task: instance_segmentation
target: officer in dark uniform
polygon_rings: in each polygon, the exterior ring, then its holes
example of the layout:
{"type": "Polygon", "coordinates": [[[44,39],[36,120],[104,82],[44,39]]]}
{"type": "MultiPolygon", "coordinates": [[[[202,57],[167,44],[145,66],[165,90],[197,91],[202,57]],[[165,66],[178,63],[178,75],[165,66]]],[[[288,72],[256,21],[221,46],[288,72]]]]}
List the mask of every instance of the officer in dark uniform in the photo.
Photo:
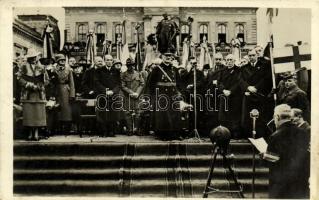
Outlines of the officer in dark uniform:
{"type": "Polygon", "coordinates": [[[182,99],[180,91],[180,77],[177,69],[172,66],[172,62],[174,58],[171,53],[166,53],[162,56],[163,62],[159,65],[155,66],[155,67],[150,74],[146,87],[147,94],[149,94],[150,98],[152,125],[152,130],[154,130],[156,135],[162,139],[165,140],[175,139],[180,137],[179,133],[181,128],[181,115],[178,102],[182,99]]]}

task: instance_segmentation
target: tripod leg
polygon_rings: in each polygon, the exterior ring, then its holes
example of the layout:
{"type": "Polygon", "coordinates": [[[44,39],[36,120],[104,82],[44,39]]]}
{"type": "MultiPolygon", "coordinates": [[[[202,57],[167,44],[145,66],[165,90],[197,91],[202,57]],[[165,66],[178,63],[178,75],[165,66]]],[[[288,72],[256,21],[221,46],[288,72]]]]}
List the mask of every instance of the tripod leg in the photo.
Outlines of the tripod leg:
{"type": "Polygon", "coordinates": [[[233,180],[239,192],[240,197],[243,198],[244,198],[243,191],[242,193],[242,188],[240,186],[240,184],[239,184],[234,172],[230,165],[229,161],[224,153],[223,154],[223,162],[227,167],[229,171],[231,174],[233,180]]]}
{"type": "Polygon", "coordinates": [[[215,164],[216,158],[218,153],[216,152],[215,151],[215,147],[212,152],[214,155],[214,157],[212,161],[211,162],[209,174],[207,180],[207,181],[204,192],[203,193],[203,198],[207,198],[208,196],[209,188],[213,174],[213,172],[215,164]]]}

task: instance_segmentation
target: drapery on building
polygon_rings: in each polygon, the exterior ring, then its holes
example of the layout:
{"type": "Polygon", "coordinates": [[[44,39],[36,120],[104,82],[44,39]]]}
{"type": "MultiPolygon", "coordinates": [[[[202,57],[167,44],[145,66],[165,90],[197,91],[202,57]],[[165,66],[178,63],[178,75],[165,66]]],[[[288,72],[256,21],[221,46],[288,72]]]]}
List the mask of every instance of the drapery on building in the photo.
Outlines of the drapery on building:
{"type": "Polygon", "coordinates": [[[199,44],[205,35],[208,43],[221,47],[220,51],[227,54],[230,50],[229,44],[233,38],[240,38],[245,44],[241,51],[245,53],[250,48],[256,45],[257,39],[257,31],[256,14],[257,8],[215,8],[203,7],[199,8],[193,7],[105,7],[65,7],[65,34],[66,42],[73,44],[77,51],[72,54],[78,58],[84,56],[84,51],[86,39],[86,35],[90,29],[94,30],[96,38],[96,43],[98,55],[102,53],[103,43],[105,39],[111,40],[113,45],[113,53],[115,50],[115,46],[118,36],[124,37],[121,24],[125,13],[127,21],[126,24],[126,40],[130,46],[135,46],[137,39],[137,33],[134,27],[138,21],[142,26],[138,34],[142,47],[148,35],[155,32],[157,24],[163,19],[162,14],[167,12],[180,28],[180,34],[177,40],[181,49],[182,42],[189,32],[189,27],[186,21],[190,15],[194,20],[191,28],[192,38],[193,42],[199,44]]]}

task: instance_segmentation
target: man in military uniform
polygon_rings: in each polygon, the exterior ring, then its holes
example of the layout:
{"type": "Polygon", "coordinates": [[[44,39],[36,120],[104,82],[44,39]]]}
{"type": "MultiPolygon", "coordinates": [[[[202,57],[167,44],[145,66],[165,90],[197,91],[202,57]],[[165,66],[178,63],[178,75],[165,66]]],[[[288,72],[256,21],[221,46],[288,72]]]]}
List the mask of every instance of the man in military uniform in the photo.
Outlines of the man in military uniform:
{"type": "Polygon", "coordinates": [[[177,24],[172,20],[168,18],[167,12],[163,14],[164,19],[162,19],[159,23],[156,28],[156,34],[158,42],[158,48],[159,52],[163,53],[170,52],[172,53],[176,51],[176,36],[178,35],[179,31],[177,24]]]}
{"type": "Polygon", "coordinates": [[[134,71],[135,65],[134,60],[130,58],[129,57],[126,61],[127,71],[121,74],[121,78],[122,88],[124,95],[124,107],[126,116],[125,116],[128,128],[128,134],[131,135],[134,133],[138,134],[139,122],[140,112],[138,106],[139,101],[138,100],[144,86],[144,80],[141,74],[135,70],[134,71]]]}
{"type": "Polygon", "coordinates": [[[158,137],[165,140],[178,138],[181,127],[181,114],[179,110],[175,106],[179,107],[179,104],[173,103],[182,100],[180,90],[180,78],[177,69],[172,66],[172,62],[174,58],[171,53],[167,53],[162,56],[163,61],[160,65],[156,65],[154,69],[150,73],[146,87],[147,94],[149,94],[151,99],[150,100],[152,120],[152,129],[158,137]]]}
{"type": "Polygon", "coordinates": [[[103,59],[100,57],[96,58],[95,61],[98,68],[95,73],[94,80],[95,85],[98,96],[97,99],[97,107],[96,112],[97,116],[97,120],[101,133],[102,131],[102,136],[110,136],[110,137],[114,136],[114,132],[116,125],[116,123],[119,119],[119,113],[116,106],[114,103],[119,96],[120,89],[121,83],[120,76],[120,72],[112,66],[113,64],[113,57],[110,55],[106,55],[105,60],[106,66],[103,66],[103,59]]]}
{"type": "Polygon", "coordinates": [[[262,59],[258,59],[256,51],[254,49],[248,52],[249,59],[249,63],[241,67],[241,78],[239,82],[244,95],[243,101],[242,120],[242,125],[245,133],[248,137],[252,131],[252,121],[250,117],[250,111],[254,109],[258,110],[260,114],[258,119],[256,122],[256,131],[257,137],[267,136],[268,130],[266,124],[271,118],[272,113],[271,112],[274,104],[272,98],[268,96],[272,89],[272,75],[270,63],[268,60],[262,59]]]}
{"type": "Polygon", "coordinates": [[[278,95],[278,102],[287,104],[292,107],[301,109],[303,112],[303,117],[306,121],[310,122],[310,107],[306,92],[305,92],[299,88],[297,84],[297,79],[292,75],[290,75],[283,78],[283,85],[285,89],[284,92],[283,91],[281,95],[278,95]]]}

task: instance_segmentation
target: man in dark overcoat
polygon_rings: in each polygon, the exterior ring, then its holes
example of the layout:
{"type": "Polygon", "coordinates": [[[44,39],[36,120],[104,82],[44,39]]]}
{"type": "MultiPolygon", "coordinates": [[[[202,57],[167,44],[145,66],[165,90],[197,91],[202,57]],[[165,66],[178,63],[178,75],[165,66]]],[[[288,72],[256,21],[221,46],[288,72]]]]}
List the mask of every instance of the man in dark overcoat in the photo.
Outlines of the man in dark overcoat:
{"type": "Polygon", "coordinates": [[[113,67],[113,58],[111,55],[107,55],[105,58],[106,67],[102,67],[103,63],[103,59],[100,57],[95,58],[95,62],[98,68],[95,73],[94,80],[96,89],[98,96],[97,95],[96,109],[97,119],[98,125],[103,136],[114,136],[114,130],[116,126],[116,121],[118,121],[119,111],[124,108],[120,105],[115,105],[120,102],[121,98],[119,94],[120,90],[121,83],[120,76],[120,72],[113,67]]]}
{"type": "Polygon", "coordinates": [[[272,97],[269,97],[272,87],[272,77],[271,66],[269,61],[263,58],[258,58],[255,50],[251,50],[248,54],[249,59],[249,63],[241,67],[241,79],[239,83],[243,92],[242,119],[242,126],[245,134],[250,137],[252,130],[252,121],[250,115],[251,110],[256,109],[259,111],[259,116],[256,122],[256,137],[266,136],[269,134],[266,126],[267,122],[271,119],[271,110],[273,109],[274,105],[272,97]]]}
{"type": "Polygon", "coordinates": [[[219,125],[220,125],[218,118],[219,112],[219,107],[220,105],[218,95],[222,93],[223,92],[218,90],[218,85],[220,84],[218,80],[220,76],[220,72],[225,68],[223,55],[220,53],[216,53],[214,58],[215,62],[215,66],[213,68],[207,69],[207,76],[206,73],[205,64],[204,67],[204,85],[203,83],[204,89],[204,96],[205,94],[204,103],[205,114],[204,118],[206,130],[207,134],[208,133],[214,128],[219,125]]]}
{"type": "MultiPolygon", "coordinates": [[[[189,69],[185,69],[181,70],[180,74],[181,80],[183,83],[182,93],[185,98],[185,101],[189,104],[193,105],[193,107],[195,102],[194,99],[194,72],[196,69],[196,91],[197,97],[196,101],[197,107],[196,105],[197,113],[197,127],[200,131],[199,132],[203,132],[202,128],[204,128],[204,124],[200,123],[204,121],[202,119],[204,112],[204,102],[205,98],[204,93],[204,76],[203,71],[200,71],[197,67],[197,62],[195,58],[191,56],[190,60],[190,64],[188,68],[189,69]]],[[[191,132],[195,127],[194,123],[195,115],[194,110],[193,108],[191,113],[190,111],[188,126],[188,128],[191,132]]]]}
{"type": "Polygon", "coordinates": [[[218,97],[220,105],[219,110],[219,120],[220,124],[228,128],[231,132],[233,138],[238,138],[242,137],[240,125],[241,121],[241,107],[240,107],[242,100],[242,91],[238,83],[240,80],[240,71],[239,67],[235,66],[235,60],[233,55],[229,54],[226,58],[226,68],[222,69],[219,74],[218,85],[219,91],[223,93],[218,97]]]}
{"type": "Polygon", "coordinates": [[[291,107],[286,104],[281,104],[276,107],[274,113],[274,121],[276,126],[276,130],[270,137],[266,153],[262,156],[265,160],[272,161],[268,163],[269,165],[269,198],[294,199],[302,198],[304,199],[309,198],[309,187],[310,165],[310,154],[309,149],[310,135],[309,133],[293,124],[291,120],[291,107]]]}

